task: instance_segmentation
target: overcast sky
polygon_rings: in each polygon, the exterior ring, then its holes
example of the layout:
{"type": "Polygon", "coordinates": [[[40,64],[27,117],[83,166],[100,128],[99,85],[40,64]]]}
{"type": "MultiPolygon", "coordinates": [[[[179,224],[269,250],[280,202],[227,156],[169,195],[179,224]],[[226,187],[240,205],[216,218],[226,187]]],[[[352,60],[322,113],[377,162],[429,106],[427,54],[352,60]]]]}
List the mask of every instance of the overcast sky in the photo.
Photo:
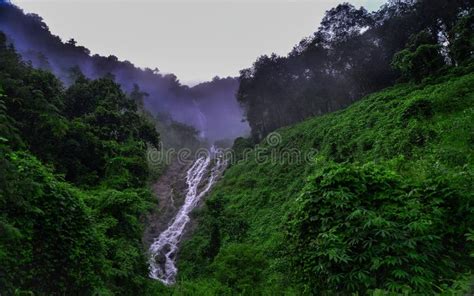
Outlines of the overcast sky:
{"type": "MultiPolygon", "coordinates": [[[[159,68],[163,73],[175,73],[183,84],[192,84],[208,80],[215,76],[237,76],[239,70],[250,66],[258,56],[274,52],[284,56],[304,37],[311,35],[317,28],[325,11],[344,1],[342,0],[213,0],[145,0],[135,1],[101,0],[97,1],[61,0],[11,0],[27,12],[34,12],[43,17],[53,34],[59,35],[63,40],[74,38],[78,43],[101,55],[115,55],[122,60],[128,60],[141,67],[159,68]]],[[[385,0],[348,0],[355,5],[363,6],[370,10],[376,10],[385,0]]]]}

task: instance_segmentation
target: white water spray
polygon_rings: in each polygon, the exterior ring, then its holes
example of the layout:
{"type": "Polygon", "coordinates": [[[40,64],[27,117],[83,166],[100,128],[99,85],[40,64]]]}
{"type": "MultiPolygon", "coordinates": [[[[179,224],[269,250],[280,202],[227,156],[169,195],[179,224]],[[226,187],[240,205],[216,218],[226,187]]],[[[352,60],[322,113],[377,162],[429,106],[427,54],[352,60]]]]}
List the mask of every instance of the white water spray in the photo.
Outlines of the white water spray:
{"type": "MultiPolygon", "coordinates": [[[[150,268],[150,277],[161,281],[167,285],[175,283],[177,271],[175,261],[179,243],[186,226],[190,219],[189,214],[197,205],[200,200],[210,189],[221,173],[226,164],[222,158],[217,157],[213,166],[211,160],[211,154],[197,159],[192,166],[187,172],[186,182],[188,186],[184,204],[179,211],[166,230],[162,232],[150,247],[150,258],[149,262],[150,268]],[[204,176],[210,170],[209,176],[207,180],[203,180],[204,176]]],[[[211,153],[215,153],[215,149],[211,147],[211,153]]]]}
{"type": "Polygon", "coordinates": [[[207,125],[207,121],[206,117],[201,110],[196,100],[193,100],[194,107],[196,108],[196,113],[198,117],[199,130],[201,131],[199,136],[202,138],[206,138],[207,125]]]}

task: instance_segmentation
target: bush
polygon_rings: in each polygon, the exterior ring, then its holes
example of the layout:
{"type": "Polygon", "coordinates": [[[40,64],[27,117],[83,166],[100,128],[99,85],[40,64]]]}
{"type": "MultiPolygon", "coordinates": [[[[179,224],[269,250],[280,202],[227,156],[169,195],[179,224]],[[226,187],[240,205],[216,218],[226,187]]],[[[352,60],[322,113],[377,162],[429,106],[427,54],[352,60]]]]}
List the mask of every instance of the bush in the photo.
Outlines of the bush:
{"type": "Polygon", "coordinates": [[[240,137],[236,139],[235,140],[232,148],[235,154],[234,157],[235,157],[234,162],[245,160],[246,155],[245,154],[249,152],[254,146],[254,145],[251,140],[252,139],[240,137]]]}
{"type": "Polygon", "coordinates": [[[380,289],[400,293],[434,293],[438,287],[449,283],[457,277],[460,271],[467,271],[473,262],[464,246],[467,239],[463,236],[473,225],[471,215],[473,208],[456,192],[441,182],[428,181],[423,184],[410,184],[388,169],[372,164],[362,166],[352,165],[336,165],[332,164],[312,176],[309,180],[290,215],[287,224],[287,253],[292,262],[292,269],[298,279],[305,284],[311,293],[332,295],[336,293],[346,294],[380,289]]]}
{"type": "Polygon", "coordinates": [[[229,244],[220,251],[211,266],[211,268],[214,272],[215,278],[221,283],[244,295],[253,295],[253,291],[256,291],[262,280],[262,272],[266,266],[266,262],[262,255],[254,248],[245,244],[229,244]]]}
{"type": "Polygon", "coordinates": [[[428,119],[432,117],[434,113],[432,103],[431,101],[424,99],[420,99],[422,100],[417,100],[410,103],[410,105],[406,108],[402,114],[402,121],[405,123],[409,120],[413,118],[416,119],[428,119]]]}
{"type": "Polygon", "coordinates": [[[30,289],[39,293],[52,294],[79,294],[99,287],[100,269],[100,260],[104,256],[105,250],[95,235],[92,217],[76,191],[68,184],[59,180],[35,158],[25,153],[10,153],[2,155],[0,189],[0,286],[3,293],[11,293],[17,288],[30,289]]]}

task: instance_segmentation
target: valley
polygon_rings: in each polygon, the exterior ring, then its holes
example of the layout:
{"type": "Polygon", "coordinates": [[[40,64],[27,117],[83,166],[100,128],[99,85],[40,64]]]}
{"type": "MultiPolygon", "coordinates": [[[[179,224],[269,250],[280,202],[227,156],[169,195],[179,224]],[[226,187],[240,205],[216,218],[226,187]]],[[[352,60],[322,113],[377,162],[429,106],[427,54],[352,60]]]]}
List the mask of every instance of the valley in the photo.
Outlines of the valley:
{"type": "Polygon", "coordinates": [[[357,0],[341,3],[327,1],[251,2],[180,1],[176,2],[144,1],[125,3],[120,1],[70,2],[79,11],[88,11],[87,20],[75,24],[73,14],[60,24],[75,25],[74,32],[91,42],[90,49],[69,36],[55,35],[57,17],[64,17],[70,8],[56,2],[41,2],[48,19],[24,9],[34,3],[0,0],[0,295],[168,295],[172,296],[257,295],[387,295],[474,295],[474,8],[471,0],[426,0],[368,1],[371,12],[357,0]],[[205,77],[203,73],[234,73],[186,85],[174,74],[134,64],[126,59],[146,57],[172,63],[187,77],[205,77]],[[280,44],[280,14],[296,36],[284,54],[266,53],[268,44],[280,44]],[[304,38],[298,35],[304,20],[314,25],[304,38]],[[122,45],[111,46],[118,36],[128,47],[122,52],[122,45]],[[102,54],[91,51],[99,45],[108,47],[102,54]],[[167,25],[156,26],[164,21],[152,14],[160,12],[167,25]],[[186,25],[174,22],[185,15],[186,25]],[[115,50],[123,54],[119,57],[109,54],[115,50]],[[249,61],[242,69],[241,57],[249,61]],[[188,20],[199,17],[190,27],[188,20]]]}

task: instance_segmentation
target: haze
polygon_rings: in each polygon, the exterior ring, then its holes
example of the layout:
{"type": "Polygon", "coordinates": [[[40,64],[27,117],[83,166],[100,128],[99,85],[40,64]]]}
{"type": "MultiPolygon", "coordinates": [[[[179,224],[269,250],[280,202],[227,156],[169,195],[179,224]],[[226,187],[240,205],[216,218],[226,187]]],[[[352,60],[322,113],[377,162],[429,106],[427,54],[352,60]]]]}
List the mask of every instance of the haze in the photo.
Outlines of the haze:
{"type": "MultiPolygon", "coordinates": [[[[209,80],[216,75],[223,77],[238,75],[239,70],[250,66],[258,56],[274,52],[285,56],[301,38],[311,35],[316,30],[325,11],[342,2],[341,0],[305,1],[224,1],[112,1],[108,0],[94,1],[72,1],[14,0],[13,2],[28,12],[37,13],[45,20],[53,34],[59,35],[64,41],[73,38],[80,44],[101,55],[114,55],[123,60],[128,60],[141,67],[159,68],[161,72],[176,74],[182,83],[190,85],[209,80]]],[[[370,10],[376,10],[384,0],[355,0],[350,2],[357,6],[361,5],[370,10]]]]}

